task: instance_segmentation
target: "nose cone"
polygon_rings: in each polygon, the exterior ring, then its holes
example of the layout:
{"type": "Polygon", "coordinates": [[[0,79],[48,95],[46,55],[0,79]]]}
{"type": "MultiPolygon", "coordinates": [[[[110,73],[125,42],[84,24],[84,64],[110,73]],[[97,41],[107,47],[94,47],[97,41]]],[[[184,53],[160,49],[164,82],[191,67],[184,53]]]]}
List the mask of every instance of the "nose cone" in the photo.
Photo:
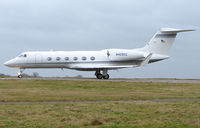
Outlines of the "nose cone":
{"type": "Polygon", "coordinates": [[[9,62],[11,61],[6,61],[4,64],[4,65],[9,67],[11,63],[9,62]]]}
{"type": "Polygon", "coordinates": [[[14,62],[13,59],[8,61],[7,61],[3,64],[6,66],[10,67],[14,66],[14,62]]]}

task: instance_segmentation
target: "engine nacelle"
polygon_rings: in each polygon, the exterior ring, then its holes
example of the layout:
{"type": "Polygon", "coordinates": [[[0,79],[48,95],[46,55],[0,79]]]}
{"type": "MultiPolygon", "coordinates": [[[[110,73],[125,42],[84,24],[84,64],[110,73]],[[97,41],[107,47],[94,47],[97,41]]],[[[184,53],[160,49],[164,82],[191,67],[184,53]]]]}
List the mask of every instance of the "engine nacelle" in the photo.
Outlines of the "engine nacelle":
{"type": "Polygon", "coordinates": [[[137,51],[131,50],[115,49],[109,49],[108,51],[107,49],[107,53],[110,59],[110,60],[117,61],[121,61],[136,60],[141,60],[145,58],[146,57],[144,52],[137,51]]]}

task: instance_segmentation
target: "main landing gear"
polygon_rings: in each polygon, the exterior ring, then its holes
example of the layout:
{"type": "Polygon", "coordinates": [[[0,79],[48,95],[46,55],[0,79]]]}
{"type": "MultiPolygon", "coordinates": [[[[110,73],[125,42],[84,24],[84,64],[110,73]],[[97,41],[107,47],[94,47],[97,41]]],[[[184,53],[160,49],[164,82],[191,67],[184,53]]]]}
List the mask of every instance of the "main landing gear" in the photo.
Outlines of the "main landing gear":
{"type": "Polygon", "coordinates": [[[18,78],[20,78],[20,80],[23,76],[23,71],[26,69],[20,69],[19,73],[18,74],[18,78]]]}
{"type": "Polygon", "coordinates": [[[101,78],[105,79],[109,79],[109,73],[108,75],[107,70],[103,70],[103,71],[102,75],[100,70],[99,70],[95,72],[95,75],[97,79],[103,79],[101,78]]]}

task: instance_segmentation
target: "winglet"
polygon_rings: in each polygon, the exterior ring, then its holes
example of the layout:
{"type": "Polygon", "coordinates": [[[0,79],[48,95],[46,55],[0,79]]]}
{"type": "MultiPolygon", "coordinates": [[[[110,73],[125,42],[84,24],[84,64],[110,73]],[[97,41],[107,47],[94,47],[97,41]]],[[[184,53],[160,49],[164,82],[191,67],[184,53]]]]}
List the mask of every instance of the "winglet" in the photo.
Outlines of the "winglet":
{"type": "Polygon", "coordinates": [[[142,61],[139,66],[144,66],[148,64],[150,59],[152,55],[152,53],[151,53],[145,58],[146,59],[142,61]]]}

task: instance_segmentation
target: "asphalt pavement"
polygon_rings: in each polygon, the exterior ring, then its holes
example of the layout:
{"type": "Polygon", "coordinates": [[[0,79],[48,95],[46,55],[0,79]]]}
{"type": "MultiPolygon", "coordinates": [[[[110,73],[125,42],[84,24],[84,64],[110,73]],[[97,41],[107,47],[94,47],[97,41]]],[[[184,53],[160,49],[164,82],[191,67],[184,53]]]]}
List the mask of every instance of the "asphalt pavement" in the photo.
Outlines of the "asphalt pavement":
{"type": "Polygon", "coordinates": [[[106,101],[49,101],[33,102],[0,102],[0,105],[19,105],[34,104],[67,104],[82,103],[145,103],[152,102],[156,103],[165,102],[200,102],[200,99],[154,99],[152,100],[126,100],[112,101],[114,100],[106,101]]]}
{"type": "Polygon", "coordinates": [[[103,81],[120,82],[144,82],[161,83],[189,83],[187,84],[192,83],[190,84],[195,83],[200,84],[200,79],[183,79],[167,78],[135,78],[131,79],[130,77],[130,79],[122,78],[112,78],[108,80],[101,79],[101,80],[94,78],[77,78],[71,77],[73,78],[66,77],[68,78],[64,77],[46,77],[30,78],[24,78],[20,79],[16,78],[11,78],[7,77],[9,78],[0,78],[0,80],[13,80],[11,79],[16,80],[64,80],[81,81],[103,81]]]}

